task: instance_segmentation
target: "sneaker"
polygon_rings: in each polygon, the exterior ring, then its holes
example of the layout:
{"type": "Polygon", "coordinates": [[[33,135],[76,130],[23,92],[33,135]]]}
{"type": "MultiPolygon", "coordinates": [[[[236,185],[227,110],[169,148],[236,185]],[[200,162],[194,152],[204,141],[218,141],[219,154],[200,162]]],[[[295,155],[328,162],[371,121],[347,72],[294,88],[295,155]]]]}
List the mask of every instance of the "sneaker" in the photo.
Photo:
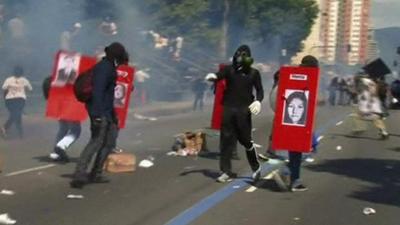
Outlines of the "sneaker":
{"type": "Polygon", "coordinates": [[[299,182],[294,182],[296,183],[292,184],[291,189],[292,192],[301,192],[306,191],[309,189],[306,186],[299,182]]]}
{"type": "Polygon", "coordinates": [[[56,161],[59,157],[59,155],[57,153],[53,152],[49,154],[49,158],[56,161]]]}
{"type": "Polygon", "coordinates": [[[107,178],[103,176],[98,176],[99,175],[95,176],[90,176],[89,178],[89,182],[92,183],[110,183],[110,180],[107,178]]]}
{"type": "Polygon", "coordinates": [[[70,183],[70,187],[73,188],[78,189],[82,189],[83,187],[83,186],[87,183],[81,180],[72,180],[70,183]]]}
{"type": "Polygon", "coordinates": [[[381,139],[384,140],[389,138],[389,133],[387,131],[383,130],[381,130],[380,133],[381,139]]]}
{"type": "Polygon", "coordinates": [[[310,155],[311,156],[307,156],[305,159],[305,161],[309,163],[313,163],[315,161],[314,157],[310,155]]]}
{"type": "Polygon", "coordinates": [[[261,175],[261,166],[259,166],[257,170],[252,173],[252,178],[254,183],[255,183],[260,179],[261,175]]]}
{"type": "Polygon", "coordinates": [[[64,163],[68,163],[70,161],[68,155],[67,156],[66,151],[58,147],[55,147],[54,152],[59,156],[56,160],[56,161],[64,163]]]}
{"type": "Polygon", "coordinates": [[[215,180],[220,183],[224,183],[232,181],[232,177],[227,174],[228,173],[224,173],[220,175],[220,176],[215,180]]]}

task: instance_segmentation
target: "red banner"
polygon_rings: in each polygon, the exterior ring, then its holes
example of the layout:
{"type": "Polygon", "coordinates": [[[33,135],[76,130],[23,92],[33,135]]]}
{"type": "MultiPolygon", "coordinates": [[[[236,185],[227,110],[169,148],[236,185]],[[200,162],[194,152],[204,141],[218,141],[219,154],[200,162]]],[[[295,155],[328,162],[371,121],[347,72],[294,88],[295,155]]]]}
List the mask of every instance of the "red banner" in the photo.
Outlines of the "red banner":
{"type": "Polygon", "coordinates": [[[276,108],[272,136],[272,148],[276,150],[287,150],[299,152],[309,152],[311,149],[312,139],[312,135],[314,124],[318,86],[319,74],[319,68],[299,67],[282,67],[280,70],[278,91],[277,94],[276,108]]]}
{"type": "MultiPolygon", "coordinates": [[[[46,117],[59,120],[60,119],[71,121],[84,121],[88,116],[85,105],[76,99],[73,90],[73,85],[77,77],[83,72],[93,67],[96,63],[96,58],[75,53],[61,51],[56,54],[54,69],[53,69],[51,86],[46,110],[46,117]]],[[[129,106],[131,93],[133,89],[133,84],[134,68],[124,65],[117,68],[117,82],[115,90],[115,96],[114,105],[119,121],[119,128],[124,128],[126,123],[127,114],[129,106]]]]}
{"type": "MultiPolygon", "coordinates": [[[[215,96],[214,101],[213,112],[211,122],[211,128],[217,130],[221,130],[223,111],[223,99],[226,86],[226,84],[225,80],[221,80],[216,82],[215,83],[215,96]]],[[[220,63],[219,67],[219,71],[222,71],[225,65],[220,63]]]]}

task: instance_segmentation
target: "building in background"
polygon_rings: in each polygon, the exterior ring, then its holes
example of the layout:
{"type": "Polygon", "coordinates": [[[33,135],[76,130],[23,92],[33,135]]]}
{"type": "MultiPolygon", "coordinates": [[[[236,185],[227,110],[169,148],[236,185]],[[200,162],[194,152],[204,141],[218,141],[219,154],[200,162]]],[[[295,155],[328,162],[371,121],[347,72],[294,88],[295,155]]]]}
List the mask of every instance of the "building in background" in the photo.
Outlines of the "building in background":
{"type": "Polygon", "coordinates": [[[378,44],[375,38],[375,29],[371,27],[370,27],[368,31],[368,45],[367,60],[368,62],[373,60],[379,57],[379,51],[378,44]]]}
{"type": "Polygon", "coordinates": [[[359,64],[364,64],[368,58],[368,31],[370,24],[370,10],[371,4],[370,0],[348,0],[344,1],[339,1],[338,30],[336,53],[336,62],[352,65],[359,64]]]}
{"type": "Polygon", "coordinates": [[[369,31],[370,23],[370,9],[371,5],[370,0],[316,0],[320,11],[319,15],[308,38],[303,42],[304,46],[303,52],[299,52],[293,59],[293,63],[297,63],[298,59],[307,54],[311,54],[317,57],[325,64],[335,64],[339,63],[348,65],[363,64],[371,57],[368,49],[377,43],[373,41],[373,34],[369,42],[371,31],[369,31]]]}

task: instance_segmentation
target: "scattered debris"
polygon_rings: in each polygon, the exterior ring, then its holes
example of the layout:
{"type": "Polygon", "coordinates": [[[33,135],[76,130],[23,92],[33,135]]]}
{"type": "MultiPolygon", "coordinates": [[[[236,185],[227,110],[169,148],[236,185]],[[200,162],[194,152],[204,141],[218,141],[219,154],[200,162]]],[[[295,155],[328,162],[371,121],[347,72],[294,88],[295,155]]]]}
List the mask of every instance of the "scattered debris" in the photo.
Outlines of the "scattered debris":
{"type": "Polygon", "coordinates": [[[147,159],[144,159],[146,160],[142,160],[139,164],[139,167],[146,168],[152,167],[154,164],[153,162],[147,159]]]}
{"type": "Polygon", "coordinates": [[[11,219],[7,213],[3,214],[0,214],[0,224],[15,224],[17,221],[13,219],[11,219]]]}
{"type": "Polygon", "coordinates": [[[257,129],[258,128],[252,128],[252,132],[255,132],[257,129]]]}
{"type": "Polygon", "coordinates": [[[155,117],[147,117],[137,113],[134,113],[134,118],[140,120],[145,120],[154,121],[159,120],[155,117]]]}
{"type": "Polygon", "coordinates": [[[0,194],[5,195],[14,195],[15,193],[15,192],[11,190],[10,190],[5,189],[1,190],[0,194]]]}
{"type": "Polygon", "coordinates": [[[82,199],[85,197],[82,195],[78,195],[71,194],[67,195],[67,198],[70,199],[82,199]]]}
{"type": "Polygon", "coordinates": [[[301,219],[299,217],[295,217],[294,219],[293,217],[293,220],[298,221],[301,219]]]}
{"type": "Polygon", "coordinates": [[[337,152],[338,151],[342,150],[342,146],[338,145],[336,148],[337,152]]]}
{"type": "Polygon", "coordinates": [[[178,154],[178,153],[174,151],[169,151],[171,152],[167,152],[166,155],[169,156],[177,156],[178,154]]]}
{"type": "Polygon", "coordinates": [[[342,124],[344,122],[342,121],[338,121],[340,122],[336,123],[336,126],[338,126],[342,124]]]}
{"type": "Polygon", "coordinates": [[[363,209],[363,213],[366,215],[371,215],[376,213],[376,210],[372,208],[368,207],[367,207],[363,209]]]}
{"type": "Polygon", "coordinates": [[[393,169],[393,166],[388,165],[386,166],[384,167],[389,170],[393,169]]]}
{"type": "Polygon", "coordinates": [[[238,185],[233,186],[234,189],[238,189],[242,186],[238,185]]]}

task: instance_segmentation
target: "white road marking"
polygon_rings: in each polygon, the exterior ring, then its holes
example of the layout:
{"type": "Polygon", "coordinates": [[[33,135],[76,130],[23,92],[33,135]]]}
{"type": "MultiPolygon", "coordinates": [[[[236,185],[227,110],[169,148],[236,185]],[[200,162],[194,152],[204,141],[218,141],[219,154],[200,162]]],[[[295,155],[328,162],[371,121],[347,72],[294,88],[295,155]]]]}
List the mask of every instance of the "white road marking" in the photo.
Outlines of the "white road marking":
{"type": "Polygon", "coordinates": [[[14,176],[22,174],[31,172],[45,169],[50,168],[56,166],[56,164],[50,164],[42,166],[41,166],[27,169],[14,172],[12,172],[4,175],[7,177],[14,176]]]}
{"type": "MultiPolygon", "coordinates": [[[[257,189],[258,188],[254,186],[250,186],[245,192],[251,193],[252,192],[256,191],[257,189]]],[[[273,176],[275,171],[272,172],[268,174],[264,177],[262,178],[266,180],[272,179],[273,176]]]]}

